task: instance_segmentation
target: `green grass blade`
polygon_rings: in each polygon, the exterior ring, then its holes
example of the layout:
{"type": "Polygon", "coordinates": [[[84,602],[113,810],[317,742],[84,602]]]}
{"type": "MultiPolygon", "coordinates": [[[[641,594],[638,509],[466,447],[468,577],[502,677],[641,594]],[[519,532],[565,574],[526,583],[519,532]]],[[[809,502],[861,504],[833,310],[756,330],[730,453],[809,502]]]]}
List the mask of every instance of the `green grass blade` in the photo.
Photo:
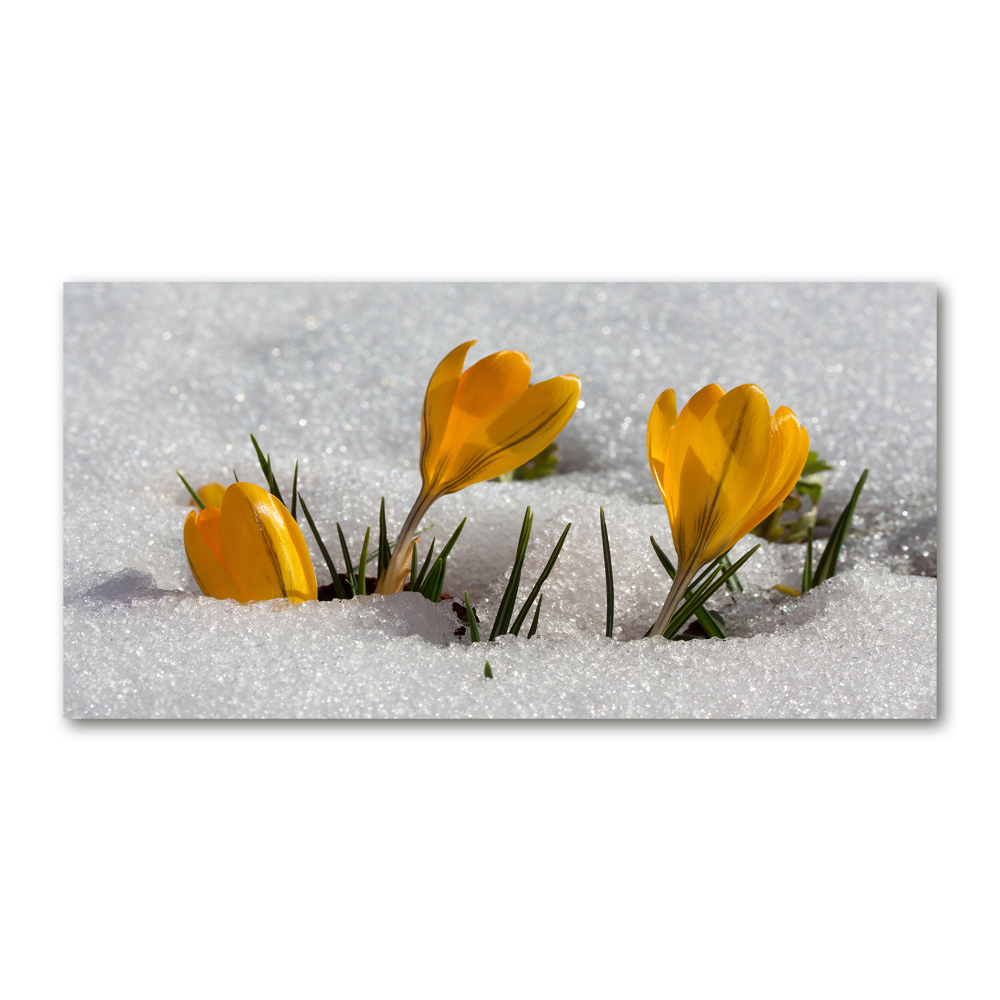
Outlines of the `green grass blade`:
{"type": "Polygon", "coordinates": [[[464,593],[468,624],[472,641],[479,643],[481,639],[474,611],[467,590],[464,593]]]}
{"type": "Polygon", "coordinates": [[[410,576],[410,590],[415,591],[414,583],[417,578],[417,541],[415,540],[413,545],[412,552],[410,576]]]}
{"type": "MultiPolygon", "coordinates": [[[[705,607],[699,607],[694,613],[709,637],[726,638],[724,633],[715,617],[705,607]]],[[[676,571],[671,561],[657,544],[654,537],[650,535],[650,541],[659,560],[673,581],[676,571]]],[[[692,592],[689,587],[685,594],[691,596],[692,592]]]]}
{"type": "Polygon", "coordinates": [[[337,598],[341,600],[347,599],[347,595],[332,559],[319,533],[303,497],[300,496],[301,506],[319,548],[330,573],[337,598]]]}
{"type": "Polygon", "coordinates": [[[428,552],[423,563],[419,574],[416,578],[416,584],[411,583],[411,590],[421,591],[433,556],[436,541],[433,537],[428,552]]]}
{"type": "Polygon", "coordinates": [[[536,633],[539,619],[540,610],[544,594],[540,593],[535,607],[535,611],[531,625],[528,634],[527,638],[531,638],[536,633]]]}
{"type": "Polygon", "coordinates": [[[807,592],[813,586],[813,537],[812,528],[807,529],[806,549],[801,589],[802,594],[807,592]]]}
{"type": "Polygon", "coordinates": [[[866,468],[860,477],[849,502],[842,512],[836,523],[825,548],[818,562],[813,576],[812,585],[814,587],[835,575],[838,557],[852,519],[857,502],[870,470],[866,468]]]}
{"type": "Polygon", "coordinates": [[[490,663],[486,659],[484,670],[484,677],[489,679],[493,679],[493,674],[490,663]]]}
{"type": "Polygon", "coordinates": [[[699,608],[724,584],[726,579],[733,574],[746,563],[751,556],[761,547],[757,544],[718,578],[711,576],[694,595],[686,601],[671,619],[664,633],[665,638],[671,638],[695,611],[699,608]]]}
{"type": "Polygon", "coordinates": [[[297,505],[297,488],[298,468],[299,464],[297,459],[296,461],[294,470],[293,481],[292,504],[290,511],[292,518],[297,521],[296,511],[297,505]]]}
{"type": "Polygon", "coordinates": [[[353,569],[352,561],[349,552],[345,537],[339,522],[336,525],[343,556],[345,561],[346,573],[352,592],[357,593],[357,579],[353,569]]]}
{"type": "Polygon", "coordinates": [[[233,468],[234,482],[240,482],[240,481],[236,472],[235,468],[233,468]]]}
{"type": "Polygon", "coordinates": [[[435,586],[430,596],[431,600],[436,603],[440,602],[446,573],[447,559],[439,557],[437,565],[439,567],[435,582],[435,586]]]}
{"type": "Polygon", "coordinates": [[[603,506],[600,506],[600,517],[606,588],[606,636],[610,638],[613,636],[614,615],[614,582],[609,540],[603,506]]]}
{"type": "Polygon", "coordinates": [[[283,497],[278,487],[273,472],[269,453],[266,457],[267,459],[267,474],[271,493],[284,505],[283,497]]]}
{"type": "MultiPolygon", "coordinates": [[[[734,593],[743,593],[743,587],[738,577],[735,573],[726,579],[726,585],[729,590],[734,593]]],[[[727,553],[720,557],[720,564],[724,571],[730,569],[732,565],[727,553]]]]}
{"type": "Polygon", "coordinates": [[[542,586],[553,569],[572,524],[567,523],[546,565],[527,598],[510,631],[517,636],[532,605],[542,586]]]}
{"type": "Polygon", "coordinates": [[[520,578],[527,547],[531,532],[532,516],[529,505],[525,512],[511,573],[499,606],[490,635],[491,642],[499,635],[507,633],[520,582],[520,578]]]}
{"type": "Polygon", "coordinates": [[[250,437],[255,450],[258,460],[266,481],[270,482],[271,476],[268,463],[254,435],[251,432],[250,437]]]}
{"type": "Polygon", "coordinates": [[[366,572],[367,558],[371,532],[371,528],[367,527],[365,536],[361,552],[357,582],[356,593],[362,596],[366,595],[366,572]]]}
{"type": "Polygon", "coordinates": [[[175,470],[178,476],[198,506],[200,510],[204,510],[206,506],[197,493],[190,485],[179,471],[175,470]]]}
{"type": "Polygon", "coordinates": [[[440,554],[439,559],[446,560],[455,545],[466,523],[467,518],[463,518],[451,537],[440,554]]]}
{"type": "Polygon", "coordinates": [[[378,558],[377,577],[381,578],[383,573],[389,564],[390,558],[390,549],[388,541],[388,535],[385,516],[385,507],[384,498],[382,496],[379,517],[378,558]]]}

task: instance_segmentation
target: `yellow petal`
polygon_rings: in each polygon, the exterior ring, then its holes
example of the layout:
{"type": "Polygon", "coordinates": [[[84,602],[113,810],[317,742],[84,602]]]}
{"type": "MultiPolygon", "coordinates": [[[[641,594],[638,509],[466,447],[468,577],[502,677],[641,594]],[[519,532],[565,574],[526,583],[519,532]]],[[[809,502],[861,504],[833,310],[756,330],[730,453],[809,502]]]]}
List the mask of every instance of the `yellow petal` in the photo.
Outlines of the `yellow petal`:
{"type": "Polygon", "coordinates": [[[713,383],[704,387],[688,400],[678,416],[669,438],[664,463],[667,510],[673,527],[675,522],[676,509],[679,496],[681,471],[684,457],[688,449],[692,435],[710,410],[724,395],[724,390],[718,385],[713,383]]]}
{"type": "Polygon", "coordinates": [[[808,455],[809,438],[806,429],[800,426],[797,417],[788,407],[779,407],[772,416],[771,426],[772,444],[768,469],[759,496],[737,533],[737,538],[741,537],[758,525],[780,505],[793,489],[800,476],[808,455]]]}
{"type": "Polygon", "coordinates": [[[468,351],[477,341],[471,340],[455,348],[439,363],[428,384],[421,414],[421,434],[420,465],[424,484],[430,481],[439,456],[468,351]]]}
{"type": "Polygon", "coordinates": [[[476,426],[456,454],[451,456],[438,481],[438,495],[453,492],[512,470],[537,455],[559,434],[575,411],[580,391],[580,379],[573,375],[565,375],[546,380],[530,387],[497,408],[476,426]]]}
{"type": "Polygon", "coordinates": [[[307,547],[300,529],[283,504],[265,490],[250,483],[234,483],[226,490],[221,509],[221,530],[223,563],[231,578],[249,602],[284,597],[295,603],[317,599],[317,584],[307,547]]]}
{"type": "MultiPolygon", "coordinates": [[[[210,483],[201,487],[196,491],[198,496],[206,506],[217,507],[221,507],[222,498],[225,492],[226,487],[218,483],[210,483]]],[[[196,506],[192,497],[189,506],[196,506]]]]}
{"type": "MultiPolygon", "coordinates": [[[[680,453],[679,483],[673,498],[677,508],[672,527],[679,561],[687,565],[702,564],[716,558],[736,540],[734,534],[757,500],[768,467],[771,443],[771,417],[766,397],[757,385],[747,384],[728,391],[709,409],[690,435],[686,452],[680,453]]],[[[680,417],[668,448],[668,461],[674,461],[676,436],[681,424],[680,417]]]]}
{"type": "Polygon", "coordinates": [[[529,360],[524,353],[513,351],[501,351],[488,356],[473,365],[461,375],[446,429],[428,485],[432,485],[436,476],[447,466],[449,459],[457,453],[475,427],[487,416],[509,400],[527,389],[529,385],[531,369],[529,360]]]}
{"type": "Polygon", "coordinates": [[[675,393],[673,389],[666,389],[656,400],[650,414],[647,426],[647,452],[649,464],[656,483],[666,504],[667,500],[664,484],[664,466],[669,439],[677,418],[675,393]]]}
{"type": "Polygon", "coordinates": [[[206,596],[222,599],[244,600],[222,565],[222,551],[219,524],[220,509],[216,507],[207,507],[202,512],[190,511],[184,523],[184,544],[189,565],[196,582],[206,596]]]}

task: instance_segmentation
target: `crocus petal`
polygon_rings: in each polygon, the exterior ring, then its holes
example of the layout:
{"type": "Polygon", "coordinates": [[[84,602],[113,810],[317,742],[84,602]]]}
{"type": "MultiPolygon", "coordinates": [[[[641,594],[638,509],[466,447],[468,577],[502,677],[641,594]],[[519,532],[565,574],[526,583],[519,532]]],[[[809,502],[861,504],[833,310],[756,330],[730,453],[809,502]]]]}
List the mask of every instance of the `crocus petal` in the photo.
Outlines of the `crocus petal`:
{"type": "Polygon", "coordinates": [[[219,526],[220,510],[216,507],[207,507],[201,511],[190,511],[184,523],[184,545],[189,565],[196,582],[206,596],[221,599],[245,600],[226,572],[222,563],[222,550],[219,526]]]}
{"type": "MultiPolygon", "coordinates": [[[[765,395],[757,385],[747,384],[725,393],[708,411],[691,433],[689,445],[682,458],[678,490],[673,494],[678,504],[672,528],[679,561],[688,564],[707,562],[721,554],[735,541],[735,530],[752,508],[760,492],[769,461],[771,442],[771,416],[765,395]]],[[[668,447],[668,456],[674,455],[673,439],[668,447]]],[[[680,417],[674,434],[680,429],[680,417]]]]}
{"type": "Polygon", "coordinates": [[[669,505],[664,485],[664,466],[668,444],[672,430],[677,420],[676,401],[674,389],[666,389],[657,399],[650,414],[647,426],[647,452],[649,464],[656,483],[665,502],[669,505]]]}
{"type": "MultiPolygon", "coordinates": [[[[225,492],[226,487],[218,483],[210,483],[200,487],[196,492],[204,505],[214,507],[221,507],[222,498],[225,492]]],[[[189,505],[194,506],[196,502],[192,499],[189,505]]]]}
{"type": "Polygon", "coordinates": [[[492,412],[529,387],[531,369],[528,357],[524,353],[513,351],[501,351],[481,359],[462,374],[454,398],[446,430],[437,454],[437,461],[427,485],[431,485],[444,470],[450,457],[456,454],[478,424],[492,412]]]}
{"type": "Polygon", "coordinates": [[[458,452],[447,465],[439,482],[439,495],[454,492],[467,486],[490,479],[512,470],[537,455],[559,434],[575,411],[580,392],[580,379],[573,375],[565,375],[546,380],[530,387],[496,409],[476,426],[458,452]]]}
{"type": "Polygon", "coordinates": [[[676,501],[679,496],[681,472],[684,459],[690,445],[691,438],[694,432],[714,405],[725,395],[724,390],[718,385],[713,383],[704,387],[691,397],[680,412],[671,432],[669,440],[662,452],[664,456],[665,488],[665,498],[672,527],[675,521],[676,501]]]}
{"type": "Polygon", "coordinates": [[[454,400],[457,393],[466,355],[476,341],[471,340],[455,348],[439,363],[430,380],[425,395],[421,417],[421,435],[420,464],[422,477],[425,483],[431,481],[447,428],[454,400]]]}
{"type": "Polygon", "coordinates": [[[282,503],[262,488],[250,483],[234,483],[226,490],[221,509],[223,565],[248,602],[285,597],[294,603],[317,599],[316,579],[305,541],[298,526],[282,503]]]}
{"type": "Polygon", "coordinates": [[[759,495],[752,509],[737,531],[736,537],[741,537],[758,525],[780,505],[793,489],[800,476],[808,455],[809,438],[806,429],[800,426],[797,417],[789,408],[782,406],[772,416],[771,426],[772,444],[768,469],[759,495]]]}

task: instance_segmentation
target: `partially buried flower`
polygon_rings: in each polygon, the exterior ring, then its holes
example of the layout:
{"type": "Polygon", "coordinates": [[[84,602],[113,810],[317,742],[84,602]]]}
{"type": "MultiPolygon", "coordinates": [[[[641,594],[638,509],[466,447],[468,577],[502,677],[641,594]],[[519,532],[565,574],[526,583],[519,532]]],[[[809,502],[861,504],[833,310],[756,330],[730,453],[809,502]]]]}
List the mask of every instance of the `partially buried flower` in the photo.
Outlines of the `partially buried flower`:
{"type": "Polygon", "coordinates": [[[254,484],[238,482],[225,489],[219,506],[207,506],[202,510],[188,514],[184,527],[184,544],[192,574],[204,594],[218,599],[232,599],[245,603],[284,597],[293,603],[317,599],[316,577],[301,530],[282,503],[270,493],[254,484]]]}
{"type": "Polygon", "coordinates": [[[563,375],[529,386],[531,369],[528,357],[519,351],[503,351],[487,356],[463,372],[465,358],[474,341],[469,341],[452,350],[439,364],[428,385],[422,410],[420,465],[423,487],[403,526],[387,567],[375,591],[380,594],[396,593],[403,588],[410,563],[414,531],[432,504],[440,497],[510,471],[536,456],[562,431],[575,410],[580,392],[580,379],[574,375],[563,375]]]}
{"type": "MultiPolygon", "coordinates": [[[[201,487],[196,491],[198,497],[205,506],[220,507],[226,488],[217,482],[212,482],[201,487]]],[[[189,506],[198,506],[193,497],[189,502],[189,506]]]]}
{"type": "Polygon", "coordinates": [[[665,390],[654,403],[647,428],[647,449],[650,468],[666,506],[678,560],[677,575],[650,635],[662,635],[697,572],[726,552],[782,503],[799,478],[808,454],[808,434],[788,407],[781,406],[771,415],[765,393],[752,383],[725,392],[714,383],[696,393],[677,416],[674,389],[665,390]]]}

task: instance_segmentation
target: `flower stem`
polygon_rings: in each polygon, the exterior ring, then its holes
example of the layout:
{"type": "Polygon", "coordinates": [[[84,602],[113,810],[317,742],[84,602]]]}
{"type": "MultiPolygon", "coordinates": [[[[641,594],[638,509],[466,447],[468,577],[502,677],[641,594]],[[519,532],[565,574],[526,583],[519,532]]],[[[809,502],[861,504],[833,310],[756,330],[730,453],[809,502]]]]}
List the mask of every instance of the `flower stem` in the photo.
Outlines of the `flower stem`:
{"type": "Polygon", "coordinates": [[[652,636],[663,635],[672,617],[682,602],[689,586],[696,574],[698,567],[688,567],[683,565],[679,567],[665,602],[654,624],[647,635],[652,636]]]}
{"type": "Polygon", "coordinates": [[[379,579],[375,594],[389,594],[401,592],[411,565],[412,549],[415,540],[414,532],[432,504],[435,497],[421,492],[405,521],[398,537],[388,564],[379,579]]]}

